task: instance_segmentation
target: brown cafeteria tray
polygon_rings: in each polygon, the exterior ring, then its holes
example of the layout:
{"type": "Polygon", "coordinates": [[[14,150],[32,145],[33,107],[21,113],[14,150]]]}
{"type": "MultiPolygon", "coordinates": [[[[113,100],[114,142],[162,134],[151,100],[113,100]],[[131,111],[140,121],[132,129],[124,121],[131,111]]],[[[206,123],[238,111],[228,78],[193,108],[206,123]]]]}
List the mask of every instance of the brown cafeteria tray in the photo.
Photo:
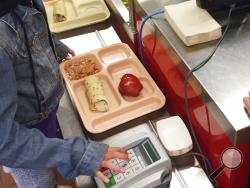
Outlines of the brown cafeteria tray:
{"type": "Polygon", "coordinates": [[[66,84],[67,88],[83,122],[86,129],[91,133],[97,134],[103,132],[126,122],[159,109],[165,105],[165,97],[141,63],[130,48],[125,44],[118,44],[110,45],[110,46],[85,53],[60,64],[60,69],[66,84]],[[105,112],[97,112],[89,110],[89,104],[84,85],[84,79],[87,77],[77,80],[70,80],[68,77],[64,68],[67,63],[72,63],[81,61],[85,57],[91,58],[100,65],[101,69],[100,71],[94,75],[98,76],[102,83],[109,107],[109,111],[105,112]],[[132,73],[138,77],[143,86],[143,89],[138,97],[127,97],[120,94],[118,87],[121,77],[127,73],[132,73]]]}

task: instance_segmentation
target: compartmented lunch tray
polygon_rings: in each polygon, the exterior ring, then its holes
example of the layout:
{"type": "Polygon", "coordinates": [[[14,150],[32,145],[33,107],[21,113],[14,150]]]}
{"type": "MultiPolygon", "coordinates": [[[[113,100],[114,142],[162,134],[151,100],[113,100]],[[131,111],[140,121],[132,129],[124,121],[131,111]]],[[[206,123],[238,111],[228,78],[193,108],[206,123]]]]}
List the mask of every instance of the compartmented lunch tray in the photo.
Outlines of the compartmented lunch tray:
{"type": "Polygon", "coordinates": [[[129,47],[125,44],[116,44],[103,48],[99,49],[80,55],[60,64],[60,69],[71,97],[77,109],[85,127],[89,132],[94,134],[101,133],[112,128],[136,118],[159,109],[165,105],[165,97],[146,70],[129,47]],[[103,86],[104,92],[106,96],[109,109],[107,112],[101,112],[91,111],[84,84],[84,81],[87,77],[82,78],[78,80],[70,80],[64,67],[69,63],[73,64],[77,62],[78,63],[87,58],[97,63],[100,68],[99,72],[93,75],[98,76],[103,86]],[[125,73],[130,73],[138,77],[143,86],[139,96],[133,97],[123,96],[119,91],[118,86],[121,78],[125,73]]]}
{"type": "Polygon", "coordinates": [[[110,14],[110,13],[104,1],[105,0],[45,0],[44,3],[46,9],[49,25],[52,32],[56,32],[57,33],[77,28],[97,23],[104,21],[109,18],[110,14]]]}

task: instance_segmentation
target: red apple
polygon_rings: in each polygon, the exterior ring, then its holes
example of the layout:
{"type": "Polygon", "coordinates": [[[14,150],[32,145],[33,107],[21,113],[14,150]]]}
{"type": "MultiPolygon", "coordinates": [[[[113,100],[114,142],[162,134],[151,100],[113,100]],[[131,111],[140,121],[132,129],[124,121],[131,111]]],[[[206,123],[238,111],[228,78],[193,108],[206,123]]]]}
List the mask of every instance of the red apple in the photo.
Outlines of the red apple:
{"type": "Polygon", "coordinates": [[[118,88],[121,94],[127,96],[131,96],[135,97],[139,96],[140,93],[143,88],[143,87],[140,81],[135,75],[131,74],[127,74],[123,75],[120,81],[119,86],[118,88]]]}

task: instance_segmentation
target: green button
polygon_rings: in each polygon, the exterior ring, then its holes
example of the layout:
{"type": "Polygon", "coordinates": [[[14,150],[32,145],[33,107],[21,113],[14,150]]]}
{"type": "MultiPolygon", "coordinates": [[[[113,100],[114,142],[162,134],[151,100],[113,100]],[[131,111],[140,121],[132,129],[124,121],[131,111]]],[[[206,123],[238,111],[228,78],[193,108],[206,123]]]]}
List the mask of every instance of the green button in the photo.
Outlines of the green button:
{"type": "Polygon", "coordinates": [[[110,181],[109,182],[105,184],[105,188],[110,188],[116,184],[114,177],[113,176],[109,178],[110,181]]]}

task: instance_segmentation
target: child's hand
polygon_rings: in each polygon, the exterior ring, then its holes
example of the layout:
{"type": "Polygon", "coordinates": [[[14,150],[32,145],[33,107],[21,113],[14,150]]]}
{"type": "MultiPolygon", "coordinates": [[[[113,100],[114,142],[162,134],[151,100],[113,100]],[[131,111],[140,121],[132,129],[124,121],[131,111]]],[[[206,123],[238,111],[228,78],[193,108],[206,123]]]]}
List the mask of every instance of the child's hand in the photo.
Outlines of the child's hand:
{"type": "Polygon", "coordinates": [[[249,115],[250,115],[250,93],[249,91],[249,95],[245,97],[244,97],[243,101],[245,106],[245,108],[249,115]]]}
{"type": "Polygon", "coordinates": [[[77,55],[75,54],[74,50],[70,49],[69,50],[67,56],[62,59],[59,63],[61,63],[67,60],[69,60],[73,57],[77,55]]]}
{"type": "Polygon", "coordinates": [[[70,57],[74,57],[76,55],[74,51],[75,50],[69,49],[68,55],[65,57],[65,60],[68,60],[72,58],[70,57]]]}
{"type": "MultiPolygon", "coordinates": [[[[116,158],[122,159],[127,161],[128,160],[129,160],[128,156],[127,151],[121,148],[116,148],[114,147],[112,148],[113,147],[109,148],[107,152],[104,157],[104,160],[102,161],[101,168],[108,168],[112,170],[120,173],[124,173],[126,171],[123,168],[117,165],[115,165],[110,162],[109,163],[109,159],[116,158]]],[[[103,182],[108,183],[109,181],[108,177],[107,177],[100,171],[99,170],[96,174],[96,176],[100,178],[103,182]]]]}

